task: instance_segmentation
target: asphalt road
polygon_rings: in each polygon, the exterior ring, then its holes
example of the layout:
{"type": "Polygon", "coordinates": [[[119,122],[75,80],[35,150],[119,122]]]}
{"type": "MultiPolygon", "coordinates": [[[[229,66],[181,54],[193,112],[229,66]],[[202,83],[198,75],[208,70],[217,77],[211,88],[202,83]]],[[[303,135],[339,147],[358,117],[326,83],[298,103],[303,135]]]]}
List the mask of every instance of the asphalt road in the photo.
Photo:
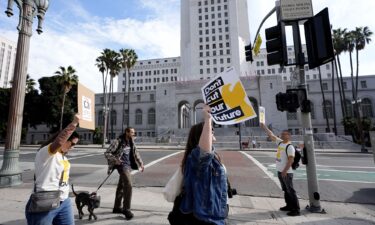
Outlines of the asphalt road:
{"type": "MultiPolygon", "coordinates": [[[[367,154],[337,153],[333,154],[323,153],[316,154],[317,166],[317,171],[319,182],[320,192],[322,200],[371,204],[375,204],[375,167],[371,153],[367,154]]],[[[281,197],[282,193],[278,186],[278,182],[275,178],[274,152],[253,152],[221,151],[220,153],[228,170],[229,178],[233,187],[237,189],[239,194],[255,196],[268,196],[281,197]]],[[[146,168],[144,173],[138,173],[133,176],[134,186],[164,186],[177,167],[181,160],[182,154],[177,151],[165,150],[141,150],[140,152],[146,168]]],[[[97,188],[107,175],[107,166],[103,154],[103,150],[97,149],[79,148],[72,151],[69,156],[72,167],[70,177],[71,183],[97,188]]],[[[21,149],[20,156],[20,166],[23,173],[23,181],[26,183],[33,183],[33,175],[34,161],[36,148],[21,149]]],[[[308,199],[308,193],[305,167],[301,166],[295,173],[295,187],[300,198],[308,199]]],[[[118,180],[118,176],[116,172],[110,176],[105,185],[116,185],[118,180]]],[[[0,149],[0,163],[2,164],[3,153],[0,149]]]]}

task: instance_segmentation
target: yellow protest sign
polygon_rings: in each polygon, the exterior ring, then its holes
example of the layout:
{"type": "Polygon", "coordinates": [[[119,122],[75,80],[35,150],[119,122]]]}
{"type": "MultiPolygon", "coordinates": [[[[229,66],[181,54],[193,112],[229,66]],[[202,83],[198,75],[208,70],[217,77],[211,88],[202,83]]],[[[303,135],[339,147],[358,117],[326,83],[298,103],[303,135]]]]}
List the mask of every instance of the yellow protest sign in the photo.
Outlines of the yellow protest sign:
{"type": "Polygon", "coordinates": [[[214,78],[209,82],[202,88],[202,93],[205,103],[211,107],[211,112],[213,119],[216,124],[226,125],[230,125],[239,123],[253,118],[257,116],[249,100],[245,90],[240,80],[238,75],[232,66],[225,71],[214,78]]]}
{"type": "Polygon", "coordinates": [[[257,56],[259,54],[261,45],[262,43],[262,39],[260,35],[260,33],[257,37],[254,47],[253,51],[255,56],[257,56]]]}
{"type": "Polygon", "coordinates": [[[79,82],[78,87],[78,99],[77,103],[78,107],[78,112],[81,116],[81,121],[80,119],[79,127],[93,130],[95,129],[95,112],[94,108],[95,102],[95,96],[94,92],[93,92],[81,84],[79,82]]]}

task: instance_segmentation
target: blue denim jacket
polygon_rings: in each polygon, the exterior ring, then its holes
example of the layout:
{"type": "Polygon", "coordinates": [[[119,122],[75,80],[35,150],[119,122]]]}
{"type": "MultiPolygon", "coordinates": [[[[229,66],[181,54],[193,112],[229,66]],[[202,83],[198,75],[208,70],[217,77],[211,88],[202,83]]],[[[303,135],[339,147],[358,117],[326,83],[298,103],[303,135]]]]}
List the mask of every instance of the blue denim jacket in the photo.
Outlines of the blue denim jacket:
{"type": "Polygon", "coordinates": [[[217,225],[224,225],[227,214],[227,177],[224,169],[222,165],[215,157],[214,152],[210,153],[205,153],[198,147],[193,149],[186,162],[184,173],[184,190],[185,194],[180,207],[181,212],[186,213],[192,213],[200,220],[213,223],[217,225]]]}

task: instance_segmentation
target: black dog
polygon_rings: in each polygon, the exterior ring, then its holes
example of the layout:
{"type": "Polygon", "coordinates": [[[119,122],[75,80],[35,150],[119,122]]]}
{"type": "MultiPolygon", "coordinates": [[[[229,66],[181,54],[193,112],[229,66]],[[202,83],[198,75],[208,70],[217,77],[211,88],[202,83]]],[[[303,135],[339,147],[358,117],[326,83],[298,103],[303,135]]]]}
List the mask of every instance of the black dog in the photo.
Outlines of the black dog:
{"type": "Polygon", "coordinates": [[[82,218],[84,214],[82,210],[82,208],[86,205],[87,205],[89,213],[90,213],[89,218],[89,220],[91,220],[93,216],[95,220],[97,220],[97,216],[94,214],[94,210],[95,208],[99,208],[100,204],[100,196],[97,196],[96,192],[92,192],[90,195],[90,193],[86,191],[77,193],[74,191],[73,184],[72,185],[72,191],[76,197],[76,199],[75,200],[79,215],[79,219],[83,219],[82,218]]]}

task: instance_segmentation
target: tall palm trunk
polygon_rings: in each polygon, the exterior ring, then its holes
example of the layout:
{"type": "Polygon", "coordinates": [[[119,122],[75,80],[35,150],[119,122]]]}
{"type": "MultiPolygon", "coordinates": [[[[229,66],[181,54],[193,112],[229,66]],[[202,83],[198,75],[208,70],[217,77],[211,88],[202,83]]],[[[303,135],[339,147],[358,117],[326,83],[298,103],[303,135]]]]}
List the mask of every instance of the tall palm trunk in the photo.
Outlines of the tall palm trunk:
{"type": "MultiPolygon", "coordinates": [[[[113,139],[112,138],[112,133],[109,133],[109,128],[112,122],[112,111],[109,111],[108,121],[107,132],[109,134],[108,137],[109,135],[109,140],[113,139]]],[[[112,78],[110,78],[110,82],[108,94],[108,102],[107,100],[108,105],[108,107],[110,103],[112,98],[112,94],[111,90],[112,86],[112,78]]],[[[108,108],[109,110],[109,107],[108,108]]]]}
{"type": "Polygon", "coordinates": [[[103,86],[103,99],[104,103],[103,112],[103,139],[102,148],[104,148],[107,140],[107,133],[108,135],[107,128],[108,113],[107,106],[107,81],[108,71],[105,77],[104,74],[104,72],[102,72],[103,86]]]}
{"type": "Polygon", "coordinates": [[[355,98],[355,105],[357,113],[357,119],[358,129],[360,141],[361,145],[362,143],[362,148],[364,148],[364,134],[363,130],[361,114],[360,113],[360,104],[357,102],[358,98],[358,92],[359,74],[359,51],[357,47],[356,50],[356,81],[355,98]]]}
{"type": "Polygon", "coordinates": [[[123,103],[122,106],[123,106],[122,109],[122,120],[121,124],[122,128],[122,134],[124,131],[124,123],[125,109],[125,105],[126,91],[126,87],[127,83],[125,83],[125,87],[123,92],[124,92],[123,100],[122,103],[123,103]]]}
{"type": "Polygon", "coordinates": [[[335,76],[334,77],[335,72],[334,65],[334,61],[331,61],[332,73],[332,98],[333,104],[332,102],[333,106],[333,113],[334,125],[333,123],[334,129],[333,127],[335,135],[337,135],[337,129],[336,112],[335,95],[335,84],[334,80],[335,76]]]}
{"type": "Polygon", "coordinates": [[[330,128],[328,116],[327,112],[326,103],[325,96],[322,84],[321,70],[320,67],[318,67],[319,75],[320,86],[323,100],[323,109],[326,120],[326,125],[328,129],[328,132],[330,132],[330,128]]]}
{"type": "Polygon", "coordinates": [[[60,132],[62,129],[63,120],[64,106],[65,102],[66,94],[67,93],[65,89],[64,92],[63,97],[61,110],[60,125],[60,132]]]}
{"type": "Polygon", "coordinates": [[[340,58],[338,54],[337,56],[337,61],[339,69],[340,75],[340,79],[342,90],[342,94],[344,106],[344,112],[346,118],[348,115],[346,101],[346,97],[343,78],[342,72],[340,58]]]}
{"type": "Polygon", "coordinates": [[[130,125],[130,72],[128,69],[128,81],[127,86],[128,84],[128,91],[127,89],[128,94],[127,99],[128,100],[127,104],[128,112],[127,123],[127,127],[131,126],[130,125]]]}
{"type": "Polygon", "coordinates": [[[355,119],[356,117],[357,119],[357,130],[355,131],[355,135],[356,141],[358,144],[359,135],[359,131],[360,121],[359,114],[357,106],[357,99],[354,80],[353,68],[352,55],[352,51],[349,51],[350,61],[351,74],[352,92],[352,99],[353,99],[355,103],[353,109],[355,119]]]}
{"type": "Polygon", "coordinates": [[[342,93],[343,89],[342,91],[343,87],[341,85],[340,78],[339,74],[338,69],[336,58],[334,60],[334,64],[336,73],[336,77],[337,83],[339,90],[340,101],[342,116],[342,118],[345,118],[345,114],[344,101],[342,93]]]}

